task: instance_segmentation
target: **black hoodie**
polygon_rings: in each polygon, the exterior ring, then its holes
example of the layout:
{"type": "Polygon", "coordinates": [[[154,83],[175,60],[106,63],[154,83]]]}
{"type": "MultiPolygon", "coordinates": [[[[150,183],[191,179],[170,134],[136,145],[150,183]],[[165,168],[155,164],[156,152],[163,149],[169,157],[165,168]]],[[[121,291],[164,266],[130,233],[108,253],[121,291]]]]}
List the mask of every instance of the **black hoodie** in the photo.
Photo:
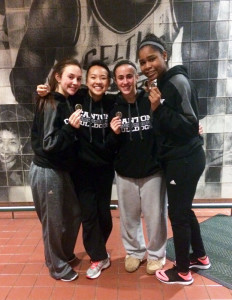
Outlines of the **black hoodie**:
{"type": "Polygon", "coordinates": [[[118,135],[111,133],[109,140],[109,145],[114,145],[116,150],[115,165],[115,169],[119,175],[132,178],[143,178],[154,174],[160,169],[157,160],[157,156],[156,137],[152,128],[150,117],[150,102],[144,90],[138,90],[137,97],[135,103],[128,103],[122,96],[120,92],[117,96],[116,102],[112,111],[111,119],[113,118],[118,111],[122,113],[122,122],[121,133],[118,135]]]}
{"type": "Polygon", "coordinates": [[[110,130],[109,125],[109,113],[113,106],[115,95],[104,95],[100,101],[94,101],[90,96],[87,89],[80,89],[76,95],[72,97],[73,105],[77,104],[77,103],[82,105],[81,125],[79,129],[77,130],[78,134],[79,143],[78,148],[78,157],[79,161],[90,167],[100,167],[106,165],[113,165],[113,154],[106,145],[107,136],[110,130]]]}
{"type": "Polygon", "coordinates": [[[54,103],[49,103],[41,110],[39,110],[37,105],[31,132],[31,144],[35,155],[33,161],[36,165],[46,168],[58,169],[67,171],[71,171],[75,167],[77,160],[76,143],[77,145],[77,131],[75,128],[68,124],[68,119],[73,111],[70,101],[70,98],[66,99],[62,94],[55,92],[57,93],[53,93],[54,99],[54,103]]]}
{"type": "Polygon", "coordinates": [[[163,160],[171,160],[187,156],[194,152],[197,148],[203,144],[203,140],[199,133],[198,102],[197,92],[193,84],[189,79],[186,68],[181,65],[174,67],[167,71],[164,75],[158,82],[158,87],[164,100],[164,101],[154,112],[154,122],[159,127],[161,136],[160,137],[160,158],[163,160]]]}

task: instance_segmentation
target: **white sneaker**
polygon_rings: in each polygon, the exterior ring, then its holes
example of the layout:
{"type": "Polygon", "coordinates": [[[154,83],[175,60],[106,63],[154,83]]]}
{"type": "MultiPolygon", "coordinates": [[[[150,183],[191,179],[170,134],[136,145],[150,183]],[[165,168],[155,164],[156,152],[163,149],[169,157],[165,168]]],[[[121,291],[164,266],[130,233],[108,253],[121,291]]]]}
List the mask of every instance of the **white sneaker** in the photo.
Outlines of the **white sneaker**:
{"type": "Polygon", "coordinates": [[[90,267],[87,271],[86,273],[86,277],[90,279],[94,279],[100,276],[102,270],[108,268],[110,265],[110,260],[108,256],[105,260],[103,260],[96,262],[92,262],[90,267]]]}

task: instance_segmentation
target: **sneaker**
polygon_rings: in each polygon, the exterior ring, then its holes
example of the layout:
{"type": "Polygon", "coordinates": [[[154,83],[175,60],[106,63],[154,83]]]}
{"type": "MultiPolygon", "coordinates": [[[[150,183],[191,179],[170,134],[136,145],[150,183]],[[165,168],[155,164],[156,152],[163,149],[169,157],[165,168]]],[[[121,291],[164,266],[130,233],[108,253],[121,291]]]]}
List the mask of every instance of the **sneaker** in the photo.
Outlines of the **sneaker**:
{"type": "Polygon", "coordinates": [[[166,260],[166,258],[164,257],[162,258],[157,260],[147,259],[147,263],[146,270],[147,274],[153,275],[158,270],[162,269],[164,267],[166,260]]]}
{"type": "Polygon", "coordinates": [[[175,266],[171,269],[166,270],[160,270],[156,271],[156,278],[160,281],[167,284],[173,284],[188,285],[192,284],[194,280],[193,279],[190,270],[187,275],[184,275],[178,272],[175,266]]]}
{"type": "Polygon", "coordinates": [[[108,268],[110,265],[110,260],[108,256],[105,260],[103,260],[96,262],[92,262],[90,267],[87,271],[86,273],[86,277],[90,279],[94,279],[100,276],[102,270],[108,268]]]}
{"type": "Polygon", "coordinates": [[[64,281],[66,281],[67,282],[75,280],[79,275],[78,274],[78,273],[73,270],[72,270],[64,276],[59,280],[64,281]]]}
{"type": "Polygon", "coordinates": [[[130,255],[127,255],[125,259],[125,270],[128,272],[132,272],[136,271],[139,267],[141,263],[142,260],[141,260],[130,255]]]}
{"type": "Polygon", "coordinates": [[[205,270],[210,268],[211,266],[209,259],[209,258],[207,255],[205,259],[197,258],[195,258],[193,254],[190,254],[190,264],[189,268],[191,269],[193,268],[205,270]]]}

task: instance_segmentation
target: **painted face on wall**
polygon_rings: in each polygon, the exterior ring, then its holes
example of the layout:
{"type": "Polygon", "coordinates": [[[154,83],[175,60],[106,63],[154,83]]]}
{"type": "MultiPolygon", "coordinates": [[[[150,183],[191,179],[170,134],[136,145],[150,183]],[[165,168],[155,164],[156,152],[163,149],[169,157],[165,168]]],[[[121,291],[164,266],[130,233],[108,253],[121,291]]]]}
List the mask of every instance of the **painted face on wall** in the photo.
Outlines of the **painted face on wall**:
{"type": "Polygon", "coordinates": [[[0,161],[2,164],[4,168],[9,169],[13,166],[17,155],[20,154],[22,147],[19,139],[17,135],[12,132],[8,130],[1,130],[0,133],[0,161]]]}
{"type": "Polygon", "coordinates": [[[156,79],[160,79],[167,70],[168,69],[167,64],[167,53],[165,50],[162,54],[159,50],[157,50],[153,47],[148,45],[143,47],[139,50],[139,60],[141,72],[147,77],[149,81],[152,81],[156,79]]]}
{"type": "Polygon", "coordinates": [[[109,4],[109,1],[103,0],[90,0],[90,5],[92,6],[95,13],[100,20],[109,27],[113,28],[114,31],[121,32],[125,32],[130,31],[134,28],[156,8],[159,6],[161,1],[155,0],[117,0],[117,5],[113,5],[109,4]],[[127,20],[124,22],[121,20],[127,20]]]}
{"type": "Polygon", "coordinates": [[[57,91],[62,94],[66,97],[70,96],[68,95],[73,95],[77,92],[81,85],[82,76],[82,72],[80,68],[78,66],[74,65],[69,65],[65,67],[61,76],[58,74],[56,74],[56,79],[58,83],[57,91]]]}
{"type": "Polygon", "coordinates": [[[115,81],[117,85],[118,88],[125,98],[128,99],[131,97],[135,98],[137,88],[136,87],[138,76],[134,67],[128,64],[122,64],[124,65],[120,65],[115,71],[115,81]]]}
{"type": "Polygon", "coordinates": [[[98,101],[102,98],[103,94],[108,90],[110,82],[109,75],[107,70],[101,66],[95,65],[90,68],[88,72],[86,83],[89,89],[89,93],[93,100],[98,101]]]}

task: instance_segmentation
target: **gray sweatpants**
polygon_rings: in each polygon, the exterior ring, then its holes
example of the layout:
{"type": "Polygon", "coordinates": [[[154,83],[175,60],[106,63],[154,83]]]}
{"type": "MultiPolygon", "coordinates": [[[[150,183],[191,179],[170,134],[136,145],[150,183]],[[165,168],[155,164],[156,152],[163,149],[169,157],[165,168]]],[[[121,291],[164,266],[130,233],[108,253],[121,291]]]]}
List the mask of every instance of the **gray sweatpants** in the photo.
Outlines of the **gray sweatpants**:
{"type": "Polygon", "coordinates": [[[67,261],[72,258],[77,236],[81,223],[81,219],[79,203],[76,196],[73,183],[68,172],[40,167],[32,163],[31,165],[29,174],[32,193],[36,211],[42,225],[43,236],[45,257],[46,264],[52,277],[56,279],[60,279],[72,270],[67,261]]]}
{"type": "Polygon", "coordinates": [[[167,227],[167,202],[165,181],[162,172],[160,172],[148,177],[139,179],[123,177],[116,173],[116,179],[120,217],[120,221],[122,241],[126,251],[130,255],[139,259],[143,259],[147,251],[147,258],[156,260],[166,256],[167,227]],[[144,218],[148,241],[146,245],[143,229],[141,214],[144,218]]]}

